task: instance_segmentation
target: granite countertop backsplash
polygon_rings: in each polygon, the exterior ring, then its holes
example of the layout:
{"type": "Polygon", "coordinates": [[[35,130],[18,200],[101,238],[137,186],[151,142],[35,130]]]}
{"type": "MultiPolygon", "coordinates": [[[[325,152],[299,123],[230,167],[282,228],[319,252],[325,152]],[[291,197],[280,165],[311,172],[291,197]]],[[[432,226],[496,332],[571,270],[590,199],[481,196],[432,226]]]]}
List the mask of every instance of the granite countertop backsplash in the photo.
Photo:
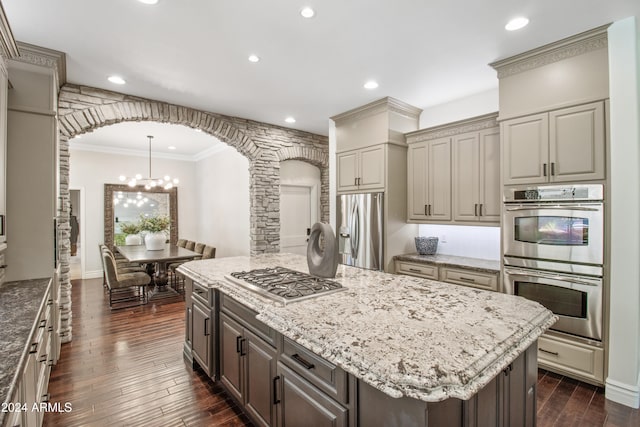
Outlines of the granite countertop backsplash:
{"type": "MultiPolygon", "coordinates": [[[[33,331],[37,315],[45,302],[44,298],[51,280],[50,278],[8,282],[0,285],[0,344],[0,402],[7,402],[11,397],[16,381],[16,375],[23,367],[25,357],[28,353],[28,344],[33,331]]],[[[3,422],[4,413],[0,412],[0,426],[3,422]]]]}
{"type": "Polygon", "coordinates": [[[406,396],[426,401],[438,401],[450,398],[469,399],[536,340],[556,319],[552,312],[537,303],[520,297],[408,276],[391,274],[339,265],[335,280],[347,288],[343,291],[283,305],[234,284],[224,277],[231,272],[278,266],[308,273],[305,257],[291,254],[266,254],[253,257],[235,257],[186,262],[177,270],[199,283],[220,290],[258,313],[257,319],[351,374],[392,397],[406,396]]]}
{"type": "Polygon", "coordinates": [[[398,255],[393,258],[402,261],[427,264],[456,268],[456,267],[491,273],[500,273],[500,261],[496,260],[491,260],[438,254],[432,255],[422,255],[415,253],[411,253],[409,254],[398,255]]]}

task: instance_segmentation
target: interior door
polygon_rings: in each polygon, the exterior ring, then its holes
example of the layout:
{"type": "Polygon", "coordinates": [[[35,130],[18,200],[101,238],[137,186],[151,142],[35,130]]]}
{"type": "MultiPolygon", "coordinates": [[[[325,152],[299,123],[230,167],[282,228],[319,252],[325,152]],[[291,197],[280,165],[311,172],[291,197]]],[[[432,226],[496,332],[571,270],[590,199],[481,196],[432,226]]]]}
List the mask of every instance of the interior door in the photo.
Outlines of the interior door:
{"type": "Polygon", "coordinates": [[[313,186],[299,185],[281,185],[280,208],[281,227],[280,232],[280,241],[281,251],[284,252],[306,255],[307,247],[307,231],[317,220],[317,204],[314,204],[314,190],[313,186]]]}

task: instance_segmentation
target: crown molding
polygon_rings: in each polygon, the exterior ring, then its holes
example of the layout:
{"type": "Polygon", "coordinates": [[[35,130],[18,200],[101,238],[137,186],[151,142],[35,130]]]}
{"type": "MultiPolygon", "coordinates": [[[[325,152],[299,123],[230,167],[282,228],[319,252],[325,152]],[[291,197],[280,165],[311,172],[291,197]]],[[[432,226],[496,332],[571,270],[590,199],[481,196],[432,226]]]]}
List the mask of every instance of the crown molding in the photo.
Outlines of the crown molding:
{"type": "Polygon", "coordinates": [[[499,113],[497,112],[487,114],[457,121],[424,129],[410,132],[405,134],[407,144],[453,136],[469,132],[475,132],[496,127],[498,126],[497,118],[499,113]]]}
{"type": "Polygon", "coordinates": [[[331,117],[330,118],[338,125],[344,124],[345,122],[358,120],[381,113],[390,111],[407,118],[415,119],[417,120],[422,112],[422,109],[413,106],[397,99],[390,97],[386,97],[331,117]]]}
{"type": "Polygon", "coordinates": [[[66,83],[66,56],[64,52],[62,52],[18,41],[17,44],[20,54],[15,60],[22,62],[52,69],[56,72],[58,83],[58,87],[60,87],[66,83]]]}
{"type": "MultiPolygon", "coordinates": [[[[149,156],[149,152],[145,150],[137,150],[121,148],[117,148],[112,146],[76,143],[70,142],[69,147],[70,151],[83,151],[92,152],[148,158],[149,156]]],[[[197,162],[211,156],[230,148],[226,143],[219,143],[210,148],[207,149],[193,155],[185,155],[156,152],[152,153],[152,158],[164,159],[182,161],[197,162]]]]}
{"type": "Polygon", "coordinates": [[[488,64],[496,70],[499,79],[527,71],[583,54],[608,47],[607,29],[612,24],[608,24],[593,29],[529,51],[488,64]]]}

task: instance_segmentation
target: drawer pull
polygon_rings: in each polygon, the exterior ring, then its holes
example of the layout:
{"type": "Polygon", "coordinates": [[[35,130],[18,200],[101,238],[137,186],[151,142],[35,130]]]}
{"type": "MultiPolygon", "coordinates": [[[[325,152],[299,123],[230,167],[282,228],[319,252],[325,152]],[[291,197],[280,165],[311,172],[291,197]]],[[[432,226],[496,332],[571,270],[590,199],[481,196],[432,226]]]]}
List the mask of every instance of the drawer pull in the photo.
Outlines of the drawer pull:
{"type": "Polygon", "coordinates": [[[45,393],[47,394],[42,395],[42,402],[49,402],[51,398],[51,397],[49,393],[45,393]]]}
{"type": "Polygon", "coordinates": [[[46,325],[46,319],[42,319],[40,322],[39,328],[44,328],[46,325]]]}
{"type": "Polygon", "coordinates": [[[462,277],[463,276],[459,277],[459,280],[470,282],[475,282],[475,279],[472,278],[462,277]]]}
{"type": "Polygon", "coordinates": [[[541,352],[555,356],[559,356],[559,354],[560,353],[551,351],[541,348],[539,348],[539,352],[540,350],[541,352]]]}
{"type": "Polygon", "coordinates": [[[40,360],[38,361],[43,363],[47,361],[47,354],[43,354],[40,359],[40,360]]]}
{"type": "Polygon", "coordinates": [[[409,268],[409,271],[416,272],[421,272],[421,270],[416,268],[409,268]]]}
{"type": "Polygon", "coordinates": [[[29,354],[33,354],[37,352],[38,347],[38,343],[36,342],[31,344],[29,354]]]}
{"type": "Polygon", "coordinates": [[[194,292],[200,295],[204,293],[205,292],[199,289],[194,289],[194,292]]]}
{"type": "Polygon", "coordinates": [[[278,404],[280,403],[280,399],[278,397],[278,381],[280,378],[280,376],[277,376],[273,378],[273,405],[278,404]]]}
{"type": "Polygon", "coordinates": [[[304,367],[309,370],[313,369],[315,366],[315,365],[309,362],[296,353],[295,355],[294,353],[291,357],[304,367]]]}

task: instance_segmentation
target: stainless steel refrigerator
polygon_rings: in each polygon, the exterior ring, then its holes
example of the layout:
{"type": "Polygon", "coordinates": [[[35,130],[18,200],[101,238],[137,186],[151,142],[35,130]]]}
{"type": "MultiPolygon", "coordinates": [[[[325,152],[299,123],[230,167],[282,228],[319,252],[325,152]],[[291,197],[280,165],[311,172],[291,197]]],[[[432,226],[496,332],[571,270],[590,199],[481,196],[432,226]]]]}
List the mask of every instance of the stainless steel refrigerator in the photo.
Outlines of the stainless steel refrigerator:
{"type": "Polygon", "coordinates": [[[341,195],[337,197],[337,223],[340,263],[367,269],[384,270],[383,249],[383,199],[384,193],[369,193],[341,195]]]}

